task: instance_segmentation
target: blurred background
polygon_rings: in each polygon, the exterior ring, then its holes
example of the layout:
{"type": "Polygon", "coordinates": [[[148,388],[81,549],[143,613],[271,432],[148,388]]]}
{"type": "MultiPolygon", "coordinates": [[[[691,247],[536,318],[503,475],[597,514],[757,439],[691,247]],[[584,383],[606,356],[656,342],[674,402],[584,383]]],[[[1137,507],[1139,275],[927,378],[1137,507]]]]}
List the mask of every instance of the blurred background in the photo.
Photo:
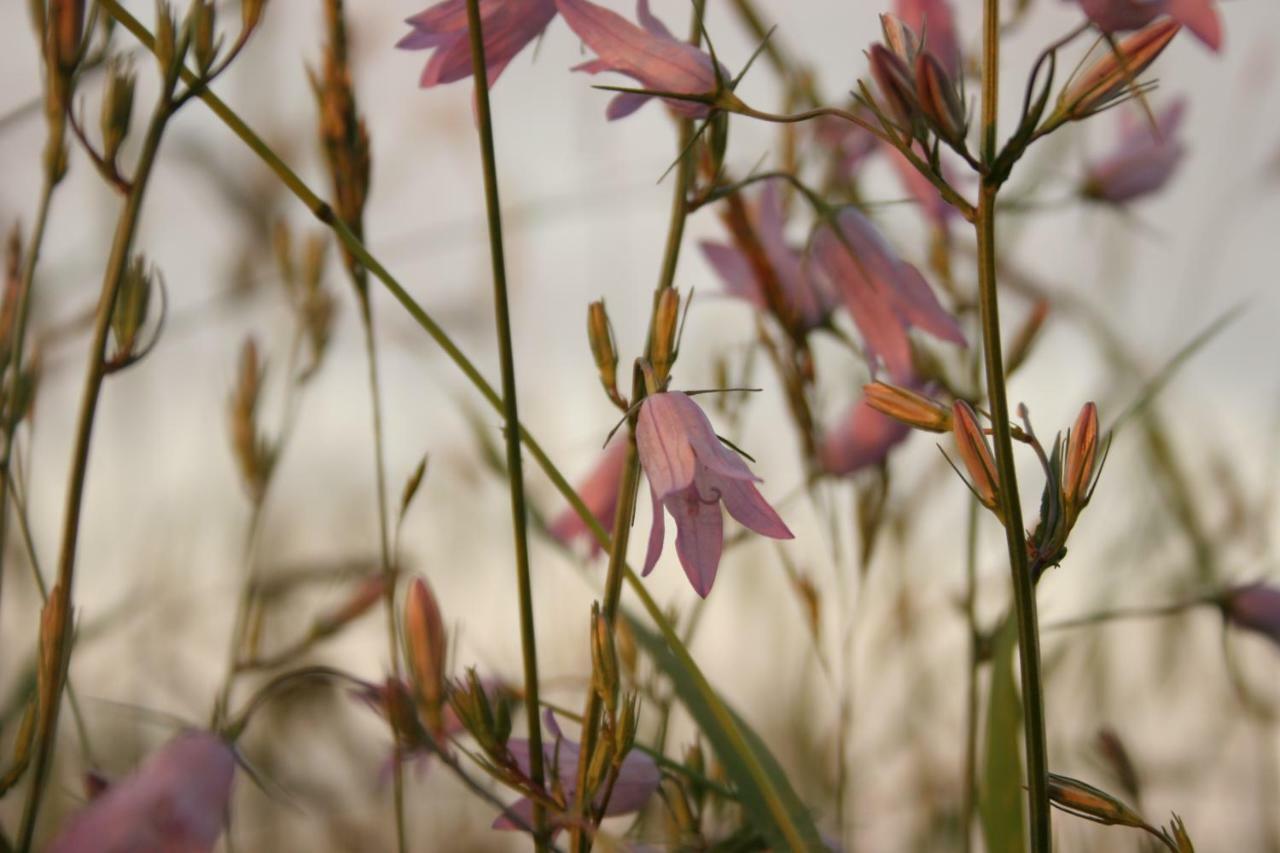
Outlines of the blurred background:
{"type": "MultiPolygon", "coordinates": [[[[1087,158],[1108,148],[1119,124],[1111,114],[1054,137],[1027,161],[1024,208],[1009,214],[1003,235],[1008,329],[1028,315],[1027,287],[1052,297],[1047,331],[1010,387],[1044,436],[1068,427],[1083,401],[1098,400],[1105,428],[1190,340],[1229,310],[1240,313],[1176,373],[1150,410],[1166,443],[1154,448],[1145,419],[1131,420],[1116,437],[1104,477],[1065,562],[1039,585],[1042,624],[1117,607],[1160,605],[1234,583],[1277,577],[1275,531],[1280,416],[1277,275],[1280,264],[1280,5],[1264,0],[1222,2],[1227,44],[1221,56],[1180,37],[1158,63],[1156,103],[1187,95],[1186,160],[1165,192],[1124,210],[1069,203],[1087,158]],[[1185,476],[1197,521],[1190,529],[1167,460],[1185,476]],[[1117,346],[1100,347],[1099,322],[1117,346]]],[[[163,146],[137,243],[168,283],[169,320],[151,356],[107,382],[94,435],[76,590],[80,636],[71,670],[101,770],[121,775],[169,735],[175,719],[206,723],[222,676],[245,558],[249,506],[230,449],[227,407],[242,341],[254,335],[268,372],[263,426],[277,430],[292,322],[272,250],[271,229],[282,219],[301,237],[318,227],[247,149],[197,102],[181,112],[163,146]]],[[[889,523],[870,565],[855,565],[853,487],[838,481],[820,485],[830,518],[803,496],[799,449],[773,374],[762,363],[734,432],[797,538],[783,547],[751,538],[727,554],[691,647],[710,679],[765,737],[825,826],[833,825],[840,696],[850,697],[846,814],[853,850],[935,850],[959,798],[966,656],[962,602],[966,495],[925,435],[915,435],[890,458],[889,523]],[[817,588],[824,668],[781,554],[817,588]]],[[[606,298],[625,363],[641,349],[666,231],[670,184],[659,180],[676,153],[670,118],[654,104],[618,124],[603,120],[607,95],[567,68],[582,60],[578,40],[559,20],[507,69],[493,92],[523,419],[571,479],[588,473],[617,414],[599,390],[583,324],[587,301],[606,298]]],[[[1174,617],[1044,633],[1053,769],[1104,783],[1095,737],[1104,726],[1121,736],[1142,779],[1143,809],[1155,821],[1177,810],[1201,850],[1280,850],[1280,651],[1261,637],[1224,632],[1217,611],[1205,607],[1174,617]]],[[[499,420],[396,303],[375,290],[392,498],[425,452],[431,469],[400,535],[402,567],[429,576],[452,632],[455,663],[518,682],[520,663],[507,489],[483,451],[502,442],[499,420]]],[[[415,3],[349,3],[354,80],[372,140],[373,179],[366,243],[497,383],[487,246],[469,83],[419,90],[424,55],[395,50],[415,3]]],[[[354,299],[332,250],[328,280],[340,303],[330,351],[302,395],[252,558],[264,573],[377,564],[376,512],[363,343],[354,299]]],[[[235,807],[238,849],[389,849],[386,725],[341,690],[313,690],[274,705],[246,736],[245,752],[279,788],[271,797],[241,778],[235,807]]],[[[47,576],[54,567],[91,312],[120,202],[75,148],[69,176],[55,197],[32,309],[43,369],[32,429],[20,445],[34,548],[47,576]]],[[[314,186],[327,190],[306,71],[322,54],[320,3],[273,0],[248,51],[214,88],[314,186]]],[[[0,5],[0,226],[30,225],[40,185],[40,65],[25,3],[0,5]]],[[[589,667],[587,621],[604,566],[536,536],[533,556],[539,648],[547,698],[577,708],[589,667]]],[[[813,68],[823,92],[841,98],[867,70],[863,51],[879,34],[875,3],[761,0],[778,39],[813,68]]],[[[676,284],[697,292],[675,381],[682,389],[715,386],[717,358],[740,361],[756,335],[751,308],[723,297],[695,242],[724,235],[710,208],[692,217],[676,284]]],[[[487,830],[493,811],[437,769],[408,775],[414,850],[516,849],[520,839],[487,830]]],[[[0,627],[0,701],[9,742],[37,635],[39,601],[18,536],[10,536],[0,627]]],[[[1079,21],[1075,4],[1038,0],[1005,44],[1005,116],[1017,114],[1024,75],[1039,49],[1079,21]]],[[[376,612],[309,656],[375,680],[388,670],[384,628],[376,612]]],[[[835,345],[818,347],[820,419],[833,424],[866,380],[866,368],[835,345]]],[[[351,591],[339,580],[310,586],[271,612],[264,643],[285,643],[351,591]]],[[[80,777],[90,764],[66,714],[45,818],[50,829],[83,801],[80,777]]],[[[1009,603],[1003,536],[983,517],[978,561],[983,623],[994,624],[1009,603]]],[[[734,119],[727,162],[738,175],[779,157],[775,128],[734,119]]],[[[711,0],[706,24],[723,62],[739,70],[755,44],[727,3],[711,0]]],[[[1140,836],[1055,817],[1062,850],[1142,850],[1140,836]]],[[[885,204],[875,216],[904,255],[924,265],[924,230],[912,205],[885,204]]],[[[670,548],[647,584],[684,619],[694,599],[670,548]]],[[[737,91],[752,106],[781,110],[781,85],[760,62],[737,91]]],[[[563,507],[544,475],[529,465],[532,502],[547,517],[563,507]]],[[[153,61],[139,54],[135,134],[156,85],[153,61]]],[[[869,199],[901,199],[891,173],[877,162],[865,178],[869,199]]],[[[678,31],[689,14],[685,0],[653,0],[654,11],[678,31]]],[[[956,2],[964,45],[977,44],[977,4],[956,2]]],[[[694,739],[694,729],[677,709],[669,742],[676,750],[694,739]]],[[[1031,454],[1022,459],[1026,506],[1042,481],[1031,454]]],[[[96,118],[99,86],[90,75],[79,91],[96,118]]],[[[0,802],[6,825],[17,817],[19,796],[0,802]]],[[[972,271],[957,261],[959,287],[972,287],[972,271]]],[[[129,4],[138,17],[154,20],[148,3],[129,4]]],[[[957,228],[958,259],[973,239],[957,228]]]]}

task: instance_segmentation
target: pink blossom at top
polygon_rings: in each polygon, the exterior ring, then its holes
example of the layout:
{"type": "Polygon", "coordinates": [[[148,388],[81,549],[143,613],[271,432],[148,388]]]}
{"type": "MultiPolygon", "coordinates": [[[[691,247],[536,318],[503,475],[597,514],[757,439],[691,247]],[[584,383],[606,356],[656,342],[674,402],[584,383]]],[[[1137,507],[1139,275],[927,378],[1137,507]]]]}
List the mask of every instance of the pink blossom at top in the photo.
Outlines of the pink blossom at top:
{"type": "MultiPolygon", "coordinates": [[[[603,816],[611,817],[640,811],[656,791],[661,780],[661,775],[655,762],[648,754],[633,750],[624,757],[603,816]]],[[[572,803],[576,790],[576,773],[580,750],[580,744],[565,739],[553,715],[548,710],[544,715],[544,722],[553,735],[553,742],[543,742],[544,763],[563,794],[566,806],[572,803]]],[[[533,804],[527,797],[516,802],[494,821],[493,829],[522,830],[533,824],[533,804]]],[[[530,772],[530,748],[527,739],[511,739],[507,745],[521,772],[527,776],[530,772]]],[[[548,818],[553,832],[557,832],[569,825],[571,817],[566,813],[552,814],[548,818]]]]}
{"type": "Polygon", "coordinates": [[[128,776],[113,785],[74,816],[48,848],[46,853],[133,853],[137,851],[167,851],[193,853],[212,851],[222,831],[236,765],[231,747],[210,732],[192,731],[176,736],[128,776]]]}
{"type": "MultiPolygon", "coordinates": [[[[803,265],[802,253],[787,242],[785,234],[785,218],[777,180],[766,181],[751,215],[756,235],[775,276],[787,309],[800,331],[808,331],[825,324],[836,305],[834,297],[809,276],[803,265]]],[[[765,311],[770,310],[764,284],[760,279],[747,256],[735,246],[704,240],[699,246],[709,262],[719,275],[729,293],[765,311]]]]}
{"type": "Polygon", "coordinates": [[[898,18],[924,39],[924,48],[937,57],[949,74],[956,76],[961,72],[961,57],[953,13],[949,0],[897,0],[896,7],[898,18]]]}
{"type": "Polygon", "coordinates": [[[1119,141],[1111,153],[1088,166],[1083,192],[1089,197],[1117,204],[1128,202],[1152,193],[1164,186],[1176,170],[1186,152],[1177,135],[1186,109],[1185,99],[1178,99],[1160,113],[1154,129],[1145,121],[1128,114],[1119,141]]]}
{"type": "Polygon", "coordinates": [[[649,575],[662,552],[664,537],[664,509],[672,515],[677,527],[676,549],[682,566],[696,593],[704,598],[708,594],[715,579],[724,543],[720,501],[735,520],[753,531],[775,539],[792,539],[793,534],[753,485],[761,480],[753,475],[741,457],[722,445],[704,411],[688,396],[679,392],[664,392],[647,396],[641,406],[635,433],[640,460],[649,482],[653,506],[653,522],[642,574],[649,575]]]}
{"type": "MultiPolygon", "coordinates": [[[[414,29],[397,43],[397,47],[409,50],[434,50],[420,78],[420,86],[426,88],[463,79],[472,75],[472,65],[465,0],[444,0],[405,20],[414,29]]],[[[488,82],[491,87],[512,59],[529,43],[541,35],[556,14],[555,0],[479,0],[488,82]]]]}
{"type": "Polygon", "coordinates": [[[1166,14],[1192,31],[1202,42],[1215,51],[1220,49],[1222,41],[1221,22],[1213,0],[1078,0],[1079,5],[1092,22],[1104,32],[1113,32],[1138,29],[1146,25],[1162,14],[1166,14]]]}
{"type": "Polygon", "coordinates": [[[886,459],[892,448],[904,441],[911,431],[910,426],[875,410],[861,397],[845,414],[834,429],[826,433],[818,450],[819,461],[824,471],[837,476],[845,476],[881,463],[886,459]]]}
{"type": "Polygon", "coordinates": [[[1280,589],[1259,582],[1235,588],[1228,593],[1223,604],[1224,613],[1228,622],[1234,626],[1259,633],[1280,646],[1280,589]]]}
{"type": "MultiPolygon", "coordinates": [[[[697,95],[714,93],[718,87],[717,72],[709,55],[676,37],[650,12],[648,0],[637,0],[637,16],[642,26],[636,26],[615,12],[585,0],[554,0],[565,22],[598,57],[574,68],[593,74],[608,71],[624,74],[637,82],[639,88],[680,94],[697,95]]],[[[610,121],[632,114],[651,97],[634,93],[621,93],[610,102],[606,115],[610,121]]],[[[710,111],[705,104],[667,98],[666,103],[677,114],[690,117],[703,117],[710,111]]]]}
{"type": "MultiPolygon", "coordinates": [[[[610,443],[593,470],[579,487],[578,492],[583,501],[606,531],[612,533],[619,488],[623,474],[627,453],[628,441],[619,439],[610,443]]],[[[601,549],[588,527],[573,507],[568,507],[557,516],[549,527],[550,534],[567,547],[575,539],[582,537],[590,541],[592,555],[598,554],[601,549]]]]}
{"type": "Polygon", "coordinates": [[[819,227],[812,240],[810,259],[843,300],[863,338],[869,364],[874,371],[878,359],[883,359],[892,377],[900,383],[908,383],[914,376],[908,331],[915,326],[941,339],[964,346],[965,339],[954,317],[945,311],[919,271],[897,256],[870,222],[853,207],[841,210],[834,222],[827,222],[819,227]]]}

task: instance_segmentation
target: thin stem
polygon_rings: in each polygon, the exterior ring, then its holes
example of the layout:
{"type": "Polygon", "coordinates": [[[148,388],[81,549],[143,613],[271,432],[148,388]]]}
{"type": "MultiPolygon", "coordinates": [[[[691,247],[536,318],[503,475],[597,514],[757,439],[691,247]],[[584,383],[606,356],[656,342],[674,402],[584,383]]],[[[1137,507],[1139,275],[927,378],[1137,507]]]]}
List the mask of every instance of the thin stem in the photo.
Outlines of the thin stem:
{"type": "MultiPolygon", "coordinates": [[[[990,402],[1000,499],[1012,574],[1013,599],[1018,631],[1024,720],[1031,849],[1033,853],[1048,853],[1052,848],[1050,808],[1048,794],[1048,767],[1035,589],[1030,566],[1016,478],[1000,335],[996,267],[996,203],[1000,179],[988,175],[983,180],[974,222],[977,237],[980,311],[988,398],[990,402]]],[[[988,165],[995,159],[999,87],[999,0],[984,0],[982,83],[982,156],[988,165]]]]}
{"type": "Polygon", "coordinates": [[[1198,607],[1216,604],[1218,599],[1209,595],[1155,607],[1118,608],[1046,624],[1041,630],[1045,632],[1093,626],[1112,621],[1128,619],[1158,618],[1179,614],[1198,607]]]}
{"type": "MultiPolygon", "coordinates": [[[[534,786],[541,788],[544,782],[544,760],[540,726],[538,668],[527,534],[527,522],[512,335],[509,311],[500,206],[483,32],[478,0],[467,0],[467,13],[475,91],[476,116],[480,139],[494,292],[494,307],[500,356],[506,459],[511,500],[524,680],[524,698],[529,730],[529,777],[534,786]]],[[[546,809],[535,801],[533,805],[534,840],[536,849],[546,849],[546,809]]]]}
{"type": "Polygon", "coordinates": [[[962,853],[969,853],[972,849],[972,821],[976,806],[976,775],[979,705],[978,701],[979,679],[979,628],[976,615],[978,522],[980,506],[977,501],[969,501],[966,535],[965,578],[965,596],[964,605],[968,635],[968,660],[966,684],[965,732],[960,820],[962,853]]]}
{"type": "MultiPolygon", "coordinates": [[[[31,785],[24,808],[18,846],[20,850],[30,850],[56,740],[56,731],[68,660],[65,650],[70,642],[73,622],[70,618],[80,518],[88,469],[90,444],[98,401],[106,372],[105,353],[115,301],[129,261],[132,243],[141,214],[143,201],[165,128],[172,115],[171,98],[177,76],[176,69],[165,73],[162,93],[147,130],[138,160],[134,182],[118,221],[98,303],[87,371],[75,433],[57,578],[52,605],[68,615],[63,621],[53,657],[59,662],[49,708],[41,710],[42,719],[31,785]]],[[[184,43],[176,53],[180,57],[185,50],[184,43]]]]}

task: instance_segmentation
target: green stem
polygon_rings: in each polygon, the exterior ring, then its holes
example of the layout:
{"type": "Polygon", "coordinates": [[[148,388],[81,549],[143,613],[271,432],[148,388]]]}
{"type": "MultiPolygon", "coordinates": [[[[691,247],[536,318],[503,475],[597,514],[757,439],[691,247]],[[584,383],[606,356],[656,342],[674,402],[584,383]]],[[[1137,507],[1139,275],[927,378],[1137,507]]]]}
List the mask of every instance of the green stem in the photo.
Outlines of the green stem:
{"type": "MultiPolygon", "coordinates": [[[[1048,767],[1035,588],[1030,568],[1016,477],[1000,334],[996,266],[996,203],[1000,180],[989,175],[984,178],[974,219],[978,253],[979,299],[987,388],[990,405],[1000,498],[1012,574],[1013,602],[1017,622],[1022,691],[1031,849],[1035,853],[1048,853],[1052,848],[1050,807],[1048,796],[1048,767]]],[[[999,0],[984,0],[982,83],[982,156],[988,166],[995,161],[999,87],[999,0]]]]}
{"type": "MultiPolygon", "coordinates": [[[[500,358],[506,459],[511,500],[524,679],[524,699],[529,730],[529,778],[535,787],[542,787],[544,780],[536,642],[527,535],[527,522],[512,335],[509,311],[500,205],[496,169],[496,159],[479,0],[466,0],[475,92],[476,117],[479,130],[495,303],[494,307],[500,358]]],[[[534,840],[536,849],[546,849],[546,809],[535,801],[533,806],[534,840]]]]}
{"type": "Polygon", "coordinates": [[[1155,607],[1118,608],[1099,612],[1080,617],[1049,623],[1042,628],[1044,632],[1092,626],[1116,620],[1142,618],[1159,618],[1179,614],[1197,607],[1218,604],[1218,598],[1211,596],[1206,596],[1155,607]]]}
{"type": "MultiPolygon", "coordinates": [[[[132,243],[141,214],[143,201],[165,128],[172,115],[171,100],[177,76],[176,69],[166,72],[162,92],[143,141],[131,189],[118,221],[98,303],[87,371],[75,433],[57,578],[52,605],[65,613],[53,658],[60,662],[54,680],[51,707],[41,710],[42,718],[32,781],[24,808],[18,846],[23,851],[30,850],[56,740],[57,723],[69,659],[66,653],[72,634],[72,596],[80,519],[87,476],[90,445],[96,411],[106,371],[105,353],[115,301],[129,261],[132,243]]],[[[185,49],[184,44],[176,54],[180,56],[185,49]]]]}

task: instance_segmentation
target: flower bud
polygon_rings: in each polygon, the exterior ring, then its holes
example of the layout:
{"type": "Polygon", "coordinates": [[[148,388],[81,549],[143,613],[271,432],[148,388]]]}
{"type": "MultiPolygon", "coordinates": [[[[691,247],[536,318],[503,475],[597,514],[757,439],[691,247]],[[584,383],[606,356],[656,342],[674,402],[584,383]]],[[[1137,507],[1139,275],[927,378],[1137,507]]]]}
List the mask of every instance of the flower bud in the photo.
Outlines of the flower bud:
{"type": "Polygon", "coordinates": [[[1077,514],[1088,502],[1095,470],[1098,447],[1098,418],[1096,405],[1089,401],[1081,410],[1069,435],[1066,452],[1064,474],[1062,486],[1064,499],[1072,514],[1077,514]]]}
{"type": "Polygon", "coordinates": [[[265,4],[265,0],[242,0],[241,6],[242,16],[242,31],[247,34],[256,28],[260,20],[265,4]]]}
{"type": "Polygon", "coordinates": [[[885,46],[909,67],[915,63],[919,45],[919,40],[915,32],[898,17],[890,13],[883,13],[880,17],[885,46]]]}
{"type": "Polygon", "coordinates": [[[1057,774],[1049,773],[1049,797],[1053,803],[1068,812],[1105,825],[1120,825],[1143,829],[1147,829],[1148,825],[1139,815],[1123,803],[1105,792],[1081,781],[1057,774]]]}
{"type": "Polygon", "coordinates": [[[592,611],[591,640],[592,670],[592,686],[600,697],[607,711],[611,716],[616,713],[619,682],[618,666],[611,627],[608,621],[600,612],[598,603],[594,603],[592,611]]]}
{"type": "Polygon", "coordinates": [[[664,385],[676,357],[677,335],[680,311],[680,296],[674,288],[665,288],[657,293],[653,322],[653,334],[651,350],[651,361],[656,378],[660,385],[664,385]]]}
{"type": "Polygon", "coordinates": [[[49,0],[48,15],[46,20],[49,67],[65,78],[70,76],[74,70],[79,56],[85,13],[85,0],[49,0]]]}
{"type": "Polygon", "coordinates": [[[638,731],[639,711],[639,699],[637,694],[630,692],[624,698],[614,731],[614,747],[619,763],[630,751],[633,745],[638,731]]]}
{"type": "Polygon", "coordinates": [[[1059,100],[1058,113],[1066,120],[1080,120],[1098,112],[1135,85],[1136,78],[1159,56],[1181,29],[1181,24],[1166,18],[1120,41],[1112,51],[1098,60],[1064,91],[1059,100]]]}
{"type": "Polygon", "coordinates": [[[441,722],[440,715],[444,699],[444,686],[447,639],[437,601],[425,579],[418,577],[410,585],[405,603],[404,626],[406,654],[413,683],[431,731],[439,731],[441,722]]]}
{"type": "Polygon", "coordinates": [[[964,146],[967,129],[967,116],[964,104],[950,76],[937,58],[927,51],[917,54],[915,62],[915,89],[917,102],[922,113],[941,139],[951,145],[959,148],[964,146]]]}
{"type": "Polygon", "coordinates": [[[603,387],[611,399],[620,399],[616,383],[616,372],[618,356],[611,323],[603,299],[588,304],[588,337],[594,361],[603,387]]]}
{"type": "Polygon", "coordinates": [[[135,88],[135,76],[130,63],[113,58],[108,67],[103,95],[100,124],[103,142],[102,159],[109,164],[114,164],[120,148],[129,131],[135,88]]]}
{"type": "Polygon", "coordinates": [[[216,8],[212,0],[196,0],[194,11],[193,53],[198,71],[202,77],[208,74],[214,63],[221,44],[221,40],[215,40],[216,30],[216,8]]]}
{"type": "Polygon", "coordinates": [[[260,436],[257,429],[256,412],[261,391],[264,372],[260,365],[256,345],[252,338],[247,338],[242,348],[237,382],[229,402],[229,417],[233,452],[250,498],[256,503],[262,499],[274,465],[276,454],[272,445],[260,436]]]}
{"type": "Polygon", "coordinates": [[[146,322],[155,272],[154,268],[149,268],[143,255],[134,256],[125,271],[120,284],[111,319],[111,328],[115,343],[115,352],[110,361],[118,363],[126,360],[135,355],[138,343],[138,336],[146,322]]]}
{"type": "Polygon", "coordinates": [[[638,662],[638,653],[634,635],[627,620],[623,618],[615,622],[614,642],[622,672],[630,679],[634,681],[638,662]]]}
{"type": "Polygon", "coordinates": [[[173,62],[176,49],[176,23],[174,19],[172,9],[165,0],[157,0],[157,16],[154,35],[153,52],[157,60],[162,77],[167,75],[173,62]]]}
{"type": "Polygon", "coordinates": [[[943,433],[952,430],[952,419],[950,410],[930,398],[905,388],[878,381],[863,386],[863,392],[866,403],[881,413],[915,428],[931,432],[943,433]]]}
{"type": "Polygon", "coordinates": [[[882,45],[876,44],[870,48],[869,61],[872,76],[876,82],[888,111],[902,130],[909,132],[913,129],[918,112],[914,91],[914,84],[910,67],[898,56],[882,45]]]}
{"type": "Polygon", "coordinates": [[[953,432],[960,457],[971,478],[970,486],[983,505],[1000,516],[998,478],[996,466],[989,446],[972,409],[965,401],[957,400],[952,407],[953,432]]]}

